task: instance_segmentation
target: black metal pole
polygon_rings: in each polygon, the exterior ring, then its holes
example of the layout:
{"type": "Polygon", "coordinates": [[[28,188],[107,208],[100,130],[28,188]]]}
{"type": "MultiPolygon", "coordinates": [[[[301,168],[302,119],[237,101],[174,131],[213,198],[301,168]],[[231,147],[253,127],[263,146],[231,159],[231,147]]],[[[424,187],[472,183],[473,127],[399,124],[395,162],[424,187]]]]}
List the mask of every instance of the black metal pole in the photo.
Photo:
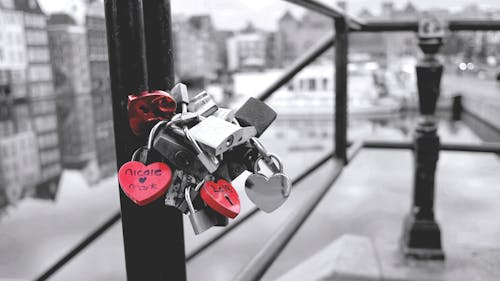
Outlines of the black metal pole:
{"type": "MultiPolygon", "coordinates": [[[[142,0],[143,2],[146,47],[149,90],[164,90],[168,92],[174,86],[175,82],[171,12],[170,0],[142,0]]],[[[157,248],[157,253],[159,260],[157,265],[161,268],[157,270],[156,275],[144,280],[186,280],[186,272],[185,251],[182,213],[176,209],[165,206],[163,200],[159,200],[158,207],[155,211],[161,220],[159,228],[155,234],[151,234],[154,240],[161,240],[162,241],[157,248]]]]}
{"type": "Polygon", "coordinates": [[[443,70],[443,66],[436,57],[437,52],[442,44],[442,37],[422,36],[434,29],[434,20],[420,24],[422,29],[419,33],[419,45],[424,54],[424,58],[420,60],[416,67],[419,102],[420,120],[415,131],[414,140],[414,158],[415,168],[414,173],[413,200],[410,212],[405,219],[401,244],[403,253],[407,257],[419,259],[435,259],[440,260],[444,259],[444,253],[442,249],[440,228],[434,217],[434,196],[436,167],[439,156],[440,141],[437,132],[437,123],[435,115],[436,106],[440,91],[440,84],[443,70]]]}
{"type": "MultiPolygon", "coordinates": [[[[112,96],[115,139],[118,167],[130,160],[134,150],[145,144],[145,139],[136,137],[132,132],[129,126],[127,110],[127,96],[148,90],[148,75],[145,42],[142,0],[106,0],[105,4],[107,28],[112,96]]],[[[169,237],[175,237],[183,233],[171,233],[179,229],[178,225],[173,226],[168,213],[161,199],[141,208],[128,199],[120,189],[120,196],[125,256],[127,275],[128,281],[143,280],[185,280],[185,268],[173,266],[178,264],[174,260],[184,260],[184,255],[176,256],[184,246],[179,244],[178,240],[170,241],[169,237]]]]}
{"type": "Polygon", "coordinates": [[[348,56],[348,27],[344,18],[336,18],[334,22],[336,34],[335,59],[335,88],[334,92],[335,96],[335,111],[334,116],[335,127],[334,129],[335,139],[334,148],[335,156],[347,163],[346,149],[347,145],[347,78],[348,56]]]}
{"type": "Polygon", "coordinates": [[[175,85],[173,46],[171,16],[171,9],[170,0],[143,0],[146,47],[149,87],[152,90],[169,90],[175,85]]]}

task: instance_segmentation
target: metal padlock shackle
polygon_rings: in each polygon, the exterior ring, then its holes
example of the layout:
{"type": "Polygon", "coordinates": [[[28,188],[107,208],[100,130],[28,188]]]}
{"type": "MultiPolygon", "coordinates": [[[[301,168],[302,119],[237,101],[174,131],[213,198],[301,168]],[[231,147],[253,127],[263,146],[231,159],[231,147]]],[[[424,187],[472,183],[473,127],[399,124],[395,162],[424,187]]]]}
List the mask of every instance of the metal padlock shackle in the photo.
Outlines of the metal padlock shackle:
{"type": "MultiPolygon", "coordinates": [[[[147,149],[149,150],[152,149],[154,137],[156,134],[156,132],[160,126],[161,126],[168,122],[164,120],[160,121],[151,129],[151,130],[148,137],[148,140],[146,148],[147,149]]],[[[141,152],[141,149],[136,149],[138,150],[135,150],[132,156],[132,160],[136,159],[138,153],[141,152]]]]}
{"type": "Polygon", "coordinates": [[[186,125],[182,130],[184,134],[188,140],[194,147],[194,149],[198,152],[203,151],[196,140],[194,139],[189,131],[189,130],[186,125]]]}
{"type": "MultiPolygon", "coordinates": [[[[274,169],[274,167],[270,165],[265,161],[264,162],[269,169],[274,173],[282,173],[283,171],[283,166],[282,162],[278,156],[276,154],[272,153],[268,153],[267,156],[271,159],[272,163],[277,163],[277,169],[274,169]]],[[[259,171],[259,167],[258,166],[260,160],[264,160],[264,156],[260,155],[256,158],[254,165],[254,171],[259,171]]]]}
{"type": "Polygon", "coordinates": [[[254,137],[253,137],[249,140],[251,140],[253,144],[259,152],[261,155],[265,155],[268,156],[269,154],[258,138],[254,137]]]}
{"type": "MultiPolygon", "coordinates": [[[[187,186],[184,191],[185,193],[185,200],[187,204],[190,214],[194,214],[195,212],[194,206],[191,200],[191,194],[190,196],[191,186],[187,186]]],[[[195,187],[195,191],[198,191],[203,185],[205,181],[203,180],[195,187]]]]}
{"type": "Polygon", "coordinates": [[[150,149],[152,148],[154,140],[155,135],[156,137],[156,132],[158,129],[160,127],[165,124],[168,124],[168,122],[164,120],[163,120],[155,124],[155,125],[151,130],[149,135],[148,138],[147,148],[150,149]]]}
{"type": "MultiPolygon", "coordinates": [[[[268,152],[257,137],[252,137],[250,140],[251,142],[258,151],[259,152],[259,156],[255,162],[257,164],[259,160],[263,160],[270,170],[271,170],[276,173],[277,172],[282,172],[283,168],[282,162],[281,161],[277,155],[268,152]],[[278,166],[276,166],[274,160],[273,162],[273,158],[278,161],[278,166]]],[[[254,171],[259,171],[255,169],[255,163],[254,165],[254,171]]]]}

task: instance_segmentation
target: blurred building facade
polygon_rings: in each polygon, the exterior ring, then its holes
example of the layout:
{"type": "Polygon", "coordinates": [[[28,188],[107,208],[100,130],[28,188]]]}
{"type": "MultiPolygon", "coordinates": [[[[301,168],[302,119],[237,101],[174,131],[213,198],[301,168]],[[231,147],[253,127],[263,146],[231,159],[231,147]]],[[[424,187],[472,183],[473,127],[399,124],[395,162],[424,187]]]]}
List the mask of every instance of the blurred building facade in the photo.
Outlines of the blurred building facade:
{"type": "Polygon", "coordinates": [[[227,73],[228,67],[227,44],[227,40],[232,37],[235,33],[234,31],[230,30],[216,30],[215,35],[215,40],[217,52],[217,59],[219,67],[218,76],[222,75],[227,73]]]}
{"type": "MultiPolygon", "coordinates": [[[[32,131],[26,131],[13,134],[9,136],[0,138],[0,187],[0,191],[7,200],[3,203],[15,203],[22,198],[24,191],[28,189],[32,190],[39,182],[41,175],[41,171],[39,163],[36,134],[32,131]]],[[[0,202],[0,207],[2,206],[2,202],[0,202]]]]}
{"type": "Polygon", "coordinates": [[[227,40],[227,63],[229,72],[246,71],[260,71],[266,68],[271,68],[277,66],[278,57],[276,47],[277,47],[276,38],[274,33],[261,30],[255,28],[252,23],[248,23],[247,27],[231,36],[227,40]]]}
{"type": "Polygon", "coordinates": [[[37,1],[33,0],[16,0],[15,3],[17,10],[23,13],[23,20],[25,32],[25,46],[27,55],[26,60],[27,64],[25,86],[27,90],[29,103],[29,116],[31,120],[32,128],[35,133],[41,175],[37,189],[44,188],[50,188],[54,189],[58,184],[61,173],[61,161],[60,156],[56,106],[56,99],[53,85],[47,28],[47,18],[41,9],[37,1]]]}
{"type": "Polygon", "coordinates": [[[217,76],[217,72],[221,70],[222,65],[217,55],[217,44],[214,40],[216,37],[216,32],[210,15],[197,15],[188,17],[181,15],[174,15],[173,20],[174,54],[176,74],[180,80],[187,80],[201,78],[208,80],[214,80],[217,76]]]}
{"type": "MultiPolygon", "coordinates": [[[[415,34],[407,32],[392,32],[383,34],[386,42],[390,42],[390,44],[386,44],[386,55],[388,59],[406,56],[411,56],[416,57],[419,53],[418,40],[415,34]]],[[[420,13],[410,1],[401,9],[396,9],[393,2],[384,2],[382,5],[382,15],[377,19],[386,20],[418,20],[420,13]]]]}
{"type": "Polygon", "coordinates": [[[296,19],[291,12],[287,10],[281,18],[279,19],[278,24],[277,38],[278,50],[279,57],[278,58],[280,67],[283,67],[294,61],[298,57],[300,53],[298,44],[296,43],[297,37],[297,30],[299,30],[300,24],[299,20],[296,19]]]}
{"type": "MultiPolygon", "coordinates": [[[[293,15],[290,11],[286,11],[278,22],[278,29],[276,35],[277,65],[284,67],[291,64],[296,59],[308,51],[312,46],[316,44],[328,34],[334,34],[334,23],[332,19],[314,12],[308,11],[300,18],[293,15]]],[[[351,54],[362,53],[370,55],[374,57],[384,57],[386,54],[386,45],[384,37],[377,34],[366,33],[355,33],[349,35],[349,46],[351,54]]],[[[324,54],[321,59],[333,59],[333,52],[330,51],[324,54]]],[[[339,2],[338,5],[345,8],[345,2],[339,2]]],[[[368,13],[368,10],[363,13],[368,13]]]]}
{"type": "Polygon", "coordinates": [[[114,139],[113,117],[110,84],[108,55],[106,31],[106,27],[103,2],[95,1],[88,5],[86,15],[85,23],[87,38],[87,45],[90,75],[91,92],[94,115],[94,126],[98,168],[101,176],[108,176],[116,172],[116,161],[114,139]]]}
{"type": "Polygon", "coordinates": [[[8,0],[0,2],[0,141],[1,165],[0,191],[7,200],[0,200],[11,204],[28,192],[45,185],[50,186],[57,186],[61,172],[54,100],[49,98],[53,95],[52,80],[49,62],[46,17],[40,9],[37,2],[33,0],[23,0],[15,1],[8,0]],[[49,85],[48,89],[42,85],[49,85]]]}
{"type": "Polygon", "coordinates": [[[81,169],[96,158],[95,143],[94,118],[89,69],[86,32],[84,27],[76,24],[73,18],[66,14],[52,14],[48,22],[48,29],[53,76],[57,101],[58,127],[63,167],[81,169]]]}
{"type": "Polygon", "coordinates": [[[23,13],[15,8],[14,1],[2,1],[0,4],[0,86],[3,107],[5,107],[3,117],[7,120],[11,120],[15,131],[25,131],[30,129],[30,122],[26,88],[26,69],[27,65],[26,58],[26,54],[25,33],[23,19],[23,13]]]}

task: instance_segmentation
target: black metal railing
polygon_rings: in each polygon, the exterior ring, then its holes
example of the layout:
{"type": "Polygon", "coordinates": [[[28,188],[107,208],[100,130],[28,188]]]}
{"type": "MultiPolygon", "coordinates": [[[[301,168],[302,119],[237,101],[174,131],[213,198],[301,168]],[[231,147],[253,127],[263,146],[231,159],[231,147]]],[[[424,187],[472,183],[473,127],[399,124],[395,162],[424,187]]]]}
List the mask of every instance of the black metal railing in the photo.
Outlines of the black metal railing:
{"type": "MultiPolygon", "coordinates": [[[[299,72],[335,44],[335,106],[334,151],[324,157],[293,179],[294,186],[332,159],[334,166],[329,180],[310,197],[305,200],[302,207],[292,214],[237,276],[235,280],[259,280],[270,267],[338,178],[344,167],[363,148],[414,149],[414,144],[409,142],[363,141],[347,143],[347,90],[348,32],[367,32],[418,31],[418,21],[362,21],[345,13],[341,10],[313,0],[284,0],[333,18],[332,27],[336,35],[328,35],[287,69],[281,77],[258,96],[261,100],[265,100],[294,77],[299,72]]],[[[170,8],[170,0],[105,0],[115,132],[115,138],[118,167],[128,160],[134,149],[144,144],[145,140],[132,134],[128,125],[126,99],[129,94],[153,89],[170,89],[174,84],[170,8]]],[[[185,257],[182,215],[171,208],[165,208],[160,200],[145,207],[139,207],[130,202],[120,191],[121,212],[117,212],[35,280],[46,280],[122,218],[127,275],[128,280],[186,280],[186,264],[259,212],[256,207],[225,228],[225,230],[192,251],[185,257]]],[[[500,21],[450,21],[448,27],[449,31],[472,30],[500,30],[500,21]]],[[[492,143],[473,145],[444,143],[439,146],[439,150],[475,152],[500,153],[500,144],[492,143]]]]}

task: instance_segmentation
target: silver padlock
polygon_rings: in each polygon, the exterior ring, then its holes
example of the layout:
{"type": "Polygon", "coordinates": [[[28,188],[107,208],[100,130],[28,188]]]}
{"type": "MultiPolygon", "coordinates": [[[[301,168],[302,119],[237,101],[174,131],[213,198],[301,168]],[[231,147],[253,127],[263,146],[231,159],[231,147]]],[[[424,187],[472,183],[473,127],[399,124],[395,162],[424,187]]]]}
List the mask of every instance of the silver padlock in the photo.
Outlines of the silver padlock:
{"type": "Polygon", "coordinates": [[[220,108],[215,112],[212,115],[228,122],[233,122],[234,119],[235,121],[235,112],[233,109],[225,108],[220,108]]]}
{"type": "Polygon", "coordinates": [[[192,145],[196,152],[198,158],[208,171],[210,173],[214,173],[218,168],[220,164],[219,160],[215,156],[214,154],[210,154],[202,150],[198,143],[192,136],[188,128],[184,126],[183,133],[186,138],[192,145]]]}
{"type": "MultiPolygon", "coordinates": [[[[245,182],[245,190],[248,197],[258,208],[268,213],[272,212],[283,204],[289,196],[291,191],[291,182],[288,176],[283,171],[283,166],[279,157],[269,152],[266,156],[272,159],[271,161],[276,161],[278,168],[275,170],[269,166],[273,173],[270,177],[268,177],[258,172],[250,175],[245,182]]],[[[259,156],[255,163],[253,170],[258,171],[259,170],[258,166],[259,160],[261,160],[263,156],[259,156]]]]}
{"type": "MultiPolygon", "coordinates": [[[[196,187],[197,181],[195,177],[181,170],[178,169],[174,171],[172,178],[172,182],[165,196],[165,205],[171,206],[176,208],[180,210],[181,212],[186,213],[188,212],[188,208],[186,202],[184,194],[186,188],[190,187],[191,188],[196,187]]],[[[193,197],[197,195],[196,191],[192,193],[192,199],[196,199],[193,197]]]]}
{"type": "Polygon", "coordinates": [[[183,107],[187,106],[189,102],[189,98],[186,84],[178,83],[171,90],[171,96],[176,100],[177,104],[181,104],[181,108],[177,108],[177,112],[182,112],[183,107]]]}
{"type": "Polygon", "coordinates": [[[246,127],[241,127],[213,116],[209,116],[191,128],[189,132],[194,139],[201,145],[204,150],[213,155],[219,155],[234,147],[239,145],[248,141],[257,134],[256,128],[252,126],[246,127]]]}
{"type": "Polygon", "coordinates": [[[188,216],[192,226],[194,232],[197,235],[209,229],[219,223],[213,215],[213,211],[211,213],[209,208],[205,206],[202,210],[195,210],[194,206],[191,199],[191,187],[185,188],[185,200],[187,204],[189,210],[189,214],[188,216]]]}
{"type": "Polygon", "coordinates": [[[218,106],[217,105],[213,99],[206,91],[202,91],[202,92],[198,94],[190,100],[189,99],[188,107],[188,111],[192,112],[196,112],[202,116],[207,117],[211,115],[217,111],[218,110],[218,106]]]}

